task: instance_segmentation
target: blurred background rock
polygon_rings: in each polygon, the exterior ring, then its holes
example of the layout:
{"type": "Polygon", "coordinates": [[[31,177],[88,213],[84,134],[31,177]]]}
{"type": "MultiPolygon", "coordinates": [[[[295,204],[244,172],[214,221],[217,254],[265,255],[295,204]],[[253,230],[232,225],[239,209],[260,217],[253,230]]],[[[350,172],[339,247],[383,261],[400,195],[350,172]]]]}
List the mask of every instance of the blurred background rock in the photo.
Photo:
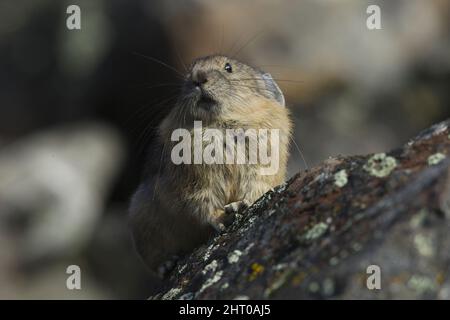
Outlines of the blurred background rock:
{"type": "MultiPolygon", "coordinates": [[[[359,1],[238,1],[198,0],[164,1],[86,0],[82,1],[32,0],[13,1],[1,0],[0,5],[0,298],[146,298],[157,288],[158,282],[146,272],[133,250],[126,223],[126,208],[133,189],[137,186],[148,146],[154,134],[153,128],[168,111],[175,96],[179,81],[177,74],[139,54],[162,60],[181,71],[194,57],[219,52],[229,54],[271,73],[279,82],[295,119],[295,139],[310,166],[332,155],[368,153],[387,150],[403,143],[421,129],[450,116],[449,100],[450,68],[450,0],[359,1]],[[65,288],[66,267],[72,264],[81,265],[83,290],[71,292],[65,288]],[[369,4],[378,4],[381,8],[382,31],[366,29],[366,9],[369,4]],[[74,3],[81,7],[81,30],[69,31],[66,27],[66,7],[74,3]]],[[[294,146],[289,167],[290,175],[305,167],[294,146]]]]}

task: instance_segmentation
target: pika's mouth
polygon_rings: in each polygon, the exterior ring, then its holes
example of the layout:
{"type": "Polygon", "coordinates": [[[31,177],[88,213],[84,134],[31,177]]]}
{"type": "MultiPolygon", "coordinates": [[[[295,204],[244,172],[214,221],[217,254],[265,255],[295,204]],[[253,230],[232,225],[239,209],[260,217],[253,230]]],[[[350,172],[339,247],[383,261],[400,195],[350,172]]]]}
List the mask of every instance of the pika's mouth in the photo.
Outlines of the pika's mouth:
{"type": "Polygon", "coordinates": [[[199,107],[209,110],[210,109],[217,104],[217,102],[209,93],[204,91],[205,90],[200,90],[197,103],[199,107]]]}

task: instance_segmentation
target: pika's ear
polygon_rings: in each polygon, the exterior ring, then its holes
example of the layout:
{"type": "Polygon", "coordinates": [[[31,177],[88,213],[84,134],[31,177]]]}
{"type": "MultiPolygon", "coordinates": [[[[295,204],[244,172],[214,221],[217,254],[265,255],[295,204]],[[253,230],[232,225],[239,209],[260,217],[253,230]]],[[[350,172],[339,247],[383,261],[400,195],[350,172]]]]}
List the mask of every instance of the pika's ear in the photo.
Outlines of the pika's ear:
{"type": "Polygon", "coordinates": [[[262,75],[262,79],[264,80],[266,88],[272,93],[272,96],[280,105],[285,106],[285,101],[284,96],[281,90],[272,77],[270,73],[265,73],[262,75]]]}

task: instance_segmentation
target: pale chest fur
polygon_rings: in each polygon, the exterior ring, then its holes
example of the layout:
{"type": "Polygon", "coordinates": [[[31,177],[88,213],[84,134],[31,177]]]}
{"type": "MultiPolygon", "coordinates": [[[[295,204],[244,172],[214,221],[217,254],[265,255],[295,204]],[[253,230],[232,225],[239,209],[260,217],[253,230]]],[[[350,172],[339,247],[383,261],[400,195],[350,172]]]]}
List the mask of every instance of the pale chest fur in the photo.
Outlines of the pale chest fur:
{"type": "MultiPolygon", "coordinates": [[[[191,144],[190,148],[191,154],[190,163],[176,165],[170,162],[165,169],[171,172],[169,176],[174,177],[171,186],[177,186],[171,189],[188,201],[199,202],[210,202],[212,207],[220,208],[229,203],[246,199],[253,201],[271,187],[283,182],[285,173],[285,164],[273,175],[260,175],[261,165],[259,155],[261,146],[258,137],[270,137],[270,132],[263,131],[256,137],[252,134],[243,135],[244,131],[231,133],[229,128],[218,129],[214,128],[216,134],[212,139],[207,127],[201,130],[202,140],[198,136],[200,132],[191,130],[190,135],[191,144]],[[198,154],[202,152],[201,163],[195,164],[194,154],[198,154]],[[207,160],[209,156],[217,156],[217,152],[223,154],[219,157],[207,160]],[[197,143],[193,142],[197,139],[197,143]]],[[[279,151],[281,143],[286,144],[285,138],[281,137],[282,141],[278,140],[275,147],[279,151]]],[[[271,146],[267,145],[266,150],[270,157],[271,146]]],[[[267,139],[263,142],[268,144],[270,139],[267,139]]],[[[286,152],[284,146],[281,152],[286,152]]],[[[175,142],[171,142],[172,149],[175,142]]]]}
{"type": "Polygon", "coordinates": [[[221,209],[229,203],[245,199],[252,202],[271,188],[283,182],[285,178],[290,135],[292,126],[287,109],[267,100],[254,98],[248,101],[246,106],[236,107],[231,111],[225,113],[218,119],[212,123],[203,123],[200,131],[196,131],[193,123],[189,122],[183,125],[176,121],[177,113],[173,113],[161,125],[160,130],[165,146],[165,152],[162,175],[167,179],[163,184],[167,192],[171,194],[175,202],[181,202],[180,206],[187,207],[187,211],[199,212],[203,216],[214,210],[221,209]],[[253,155],[258,159],[260,145],[250,143],[248,136],[244,140],[244,157],[237,161],[239,147],[242,152],[242,144],[238,143],[230,146],[227,142],[228,133],[229,129],[246,131],[250,129],[254,130],[254,134],[258,135],[261,129],[266,131],[261,134],[271,136],[274,130],[278,135],[278,139],[274,144],[267,144],[267,151],[270,155],[273,148],[278,154],[276,170],[270,174],[261,174],[261,162],[250,161],[253,155]],[[171,159],[171,152],[180,141],[171,139],[172,133],[181,127],[189,137],[190,157],[188,163],[175,164],[171,159]],[[212,146],[217,142],[223,154],[222,162],[218,163],[208,161],[208,155],[216,155],[217,149],[212,146]],[[232,163],[226,162],[226,156],[231,151],[234,155],[232,163]],[[217,139],[211,132],[207,133],[210,128],[222,138],[217,139]]]}

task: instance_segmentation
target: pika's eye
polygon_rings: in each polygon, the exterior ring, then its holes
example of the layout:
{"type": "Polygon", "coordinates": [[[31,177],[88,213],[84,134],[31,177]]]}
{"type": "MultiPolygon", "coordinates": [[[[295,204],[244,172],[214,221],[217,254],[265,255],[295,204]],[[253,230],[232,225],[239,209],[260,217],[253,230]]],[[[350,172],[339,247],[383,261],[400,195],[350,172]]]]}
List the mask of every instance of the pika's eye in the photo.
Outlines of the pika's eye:
{"type": "Polygon", "coordinates": [[[232,71],[232,67],[230,63],[226,63],[224,67],[225,70],[229,73],[233,72],[232,71]]]}

